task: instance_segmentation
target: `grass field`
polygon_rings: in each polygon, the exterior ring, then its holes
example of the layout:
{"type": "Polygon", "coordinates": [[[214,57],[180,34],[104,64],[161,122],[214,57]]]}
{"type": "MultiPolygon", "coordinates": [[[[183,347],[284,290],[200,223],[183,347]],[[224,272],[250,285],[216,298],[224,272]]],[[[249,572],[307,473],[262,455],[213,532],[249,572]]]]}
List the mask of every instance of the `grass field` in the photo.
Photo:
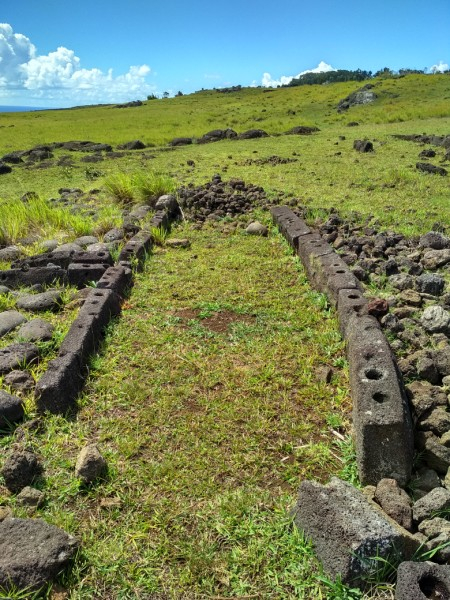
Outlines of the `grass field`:
{"type": "MultiPolygon", "coordinates": [[[[335,316],[323,296],[312,291],[300,266],[261,210],[234,222],[213,222],[199,230],[188,222],[176,228],[172,235],[189,237],[193,245],[187,251],[156,247],[124,305],[122,317],[111,325],[101,351],[93,357],[88,383],[76,418],[49,417],[39,430],[6,431],[0,440],[5,455],[13,443],[32,447],[42,456],[46,478],[38,483],[48,500],[35,514],[80,537],[83,546],[72,571],[60,578],[57,586],[42,593],[47,599],[122,599],[323,598],[342,600],[364,596],[325,579],[308,543],[293,527],[291,513],[300,481],[306,477],[325,481],[336,472],[355,483],[349,423],[350,406],[346,362],[335,316]],[[108,477],[85,489],[74,479],[73,468],[79,450],[87,442],[97,442],[108,460],[108,477]],[[254,216],[270,225],[269,238],[256,238],[243,234],[243,226],[254,216]],[[322,368],[333,368],[331,384],[323,382],[322,368]]],[[[94,163],[81,162],[82,154],[56,150],[53,160],[32,166],[19,166],[1,177],[0,232],[5,242],[21,243],[19,238],[32,232],[69,241],[81,233],[101,233],[119,222],[121,210],[143,182],[171,176],[177,185],[203,184],[217,172],[225,179],[236,177],[264,187],[272,201],[308,206],[312,220],[321,208],[336,207],[344,216],[371,215],[383,226],[415,236],[436,225],[450,227],[448,178],[421,174],[414,168],[421,146],[391,137],[398,133],[450,134],[450,76],[413,76],[376,82],[377,102],[337,114],[337,101],[361,86],[353,83],[272,90],[250,89],[231,94],[208,91],[178,98],[148,101],[143,107],[118,110],[110,107],[0,115],[0,154],[48,142],[86,139],[115,145],[139,138],[151,147],[94,163]],[[61,187],[97,189],[90,201],[98,213],[97,220],[67,210],[50,220],[45,207],[61,187]],[[232,140],[170,149],[165,144],[175,136],[199,136],[215,128],[264,128],[271,137],[245,141],[232,140]],[[321,131],[311,136],[278,135],[297,125],[317,125],[321,131]],[[375,152],[361,155],[353,149],[353,139],[372,139],[375,152]],[[111,181],[134,188],[121,202],[114,201],[111,181]],[[40,195],[33,213],[17,200],[31,190],[40,195]],[[273,165],[266,161],[273,155],[296,161],[273,165]],[[58,167],[57,161],[69,153],[72,160],[58,167]],[[359,121],[359,127],[346,127],[349,121],[359,121]]],[[[18,517],[27,514],[0,484],[0,504],[11,506],[18,517]]],[[[392,598],[392,590],[381,587],[364,597],[392,598]]],[[[14,298],[7,296],[0,305],[3,310],[14,306],[14,298]]],[[[66,311],[58,335],[62,335],[72,314],[66,311]]],[[[32,398],[27,398],[28,419],[35,417],[32,398]]],[[[445,151],[437,147],[436,165],[445,151]]]]}

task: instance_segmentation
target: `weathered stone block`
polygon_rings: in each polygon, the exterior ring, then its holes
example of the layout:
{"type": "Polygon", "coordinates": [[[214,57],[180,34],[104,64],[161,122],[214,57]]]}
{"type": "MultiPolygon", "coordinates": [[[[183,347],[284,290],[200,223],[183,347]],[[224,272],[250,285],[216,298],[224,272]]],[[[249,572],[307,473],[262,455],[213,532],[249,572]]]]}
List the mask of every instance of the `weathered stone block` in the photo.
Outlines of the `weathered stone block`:
{"type": "Polygon", "coordinates": [[[395,600],[424,600],[428,598],[440,598],[445,599],[450,598],[450,566],[446,565],[439,565],[429,562],[404,562],[399,565],[397,572],[397,581],[395,595],[395,600]]]}
{"type": "Polygon", "coordinates": [[[339,324],[342,335],[345,339],[349,322],[355,314],[363,315],[367,307],[367,301],[362,292],[356,289],[340,289],[338,296],[338,302],[337,307],[339,324]]]}
{"type": "Polygon", "coordinates": [[[67,283],[67,274],[66,270],[57,266],[46,266],[27,269],[11,269],[4,271],[0,271],[0,284],[4,285],[12,289],[24,286],[30,287],[37,284],[46,285],[51,285],[58,282],[62,284],[67,283]]]}
{"type": "Polygon", "coordinates": [[[347,326],[348,354],[353,405],[353,420],[358,467],[362,484],[376,484],[383,478],[394,478],[402,487],[410,479],[413,454],[413,437],[412,422],[406,398],[389,345],[374,317],[354,315],[347,326]]]}
{"type": "Polygon", "coordinates": [[[278,226],[280,231],[294,250],[298,251],[298,239],[302,236],[311,233],[311,229],[307,226],[305,222],[301,219],[287,206],[275,206],[270,209],[272,216],[273,222],[278,226]]]}
{"type": "Polygon", "coordinates": [[[92,282],[97,282],[102,276],[107,269],[107,265],[103,264],[75,263],[71,263],[67,270],[67,274],[69,283],[79,288],[83,288],[88,284],[92,282]]]}
{"type": "Polygon", "coordinates": [[[332,578],[340,576],[343,582],[360,586],[365,576],[375,573],[381,563],[373,557],[389,558],[393,553],[409,559],[419,544],[411,535],[383,513],[379,507],[353,486],[334,477],[330,483],[325,486],[313,481],[303,481],[300,487],[295,519],[296,524],[312,541],[316,552],[323,565],[325,572],[332,578]]]}

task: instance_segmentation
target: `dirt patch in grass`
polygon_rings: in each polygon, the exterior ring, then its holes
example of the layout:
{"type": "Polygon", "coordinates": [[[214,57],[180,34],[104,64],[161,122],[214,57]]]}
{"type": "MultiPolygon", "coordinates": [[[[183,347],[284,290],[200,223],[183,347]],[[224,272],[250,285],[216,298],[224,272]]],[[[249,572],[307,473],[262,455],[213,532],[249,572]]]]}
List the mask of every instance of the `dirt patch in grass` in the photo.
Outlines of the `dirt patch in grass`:
{"type": "Polygon", "coordinates": [[[180,319],[183,326],[187,325],[188,321],[193,320],[197,320],[206,328],[215,333],[224,333],[229,331],[229,326],[237,322],[252,323],[256,320],[254,316],[243,314],[239,314],[229,310],[223,310],[216,312],[211,315],[203,318],[201,309],[192,309],[188,308],[178,310],[172,313],[172,315],[180,319]]]}

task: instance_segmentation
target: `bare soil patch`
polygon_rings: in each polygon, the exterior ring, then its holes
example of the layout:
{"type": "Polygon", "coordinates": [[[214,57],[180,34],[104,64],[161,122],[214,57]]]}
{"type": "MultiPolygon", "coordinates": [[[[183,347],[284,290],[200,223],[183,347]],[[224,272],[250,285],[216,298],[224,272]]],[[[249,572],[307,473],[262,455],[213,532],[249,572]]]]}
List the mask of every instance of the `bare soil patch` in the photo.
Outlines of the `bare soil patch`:
{"type": "Polygon", "coordinates": [[[201,310],[197,309],[191,309],[187,308],[178,310],[172,313],[175,317],[182,319],[182,325],[186,326],[187,322],[191,320],[198,320],[206,328],[216,333],[224,333],[229,331],[229,326],[236,322],[253,323],[256,318],[250,315],[240,314],[227,310],[223,310],[216,312],[210,316],[201,318],[201,310]]]}

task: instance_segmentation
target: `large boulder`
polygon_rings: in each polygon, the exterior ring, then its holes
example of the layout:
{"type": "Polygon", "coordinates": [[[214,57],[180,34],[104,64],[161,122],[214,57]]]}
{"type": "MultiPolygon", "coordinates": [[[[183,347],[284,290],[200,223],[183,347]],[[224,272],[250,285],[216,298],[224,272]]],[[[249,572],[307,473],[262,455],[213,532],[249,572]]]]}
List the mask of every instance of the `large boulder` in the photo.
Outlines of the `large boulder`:
{"type": "Polygon", "coordinates": [[[389,557],[394,551],[406,558],[411,556],[419,544],[408,532],[386,516],[381,509],[361,492],[346,482],[334,478],[325,486],[313,481],[303,481],[300,487],[295,519],[296,524],[312,541],[316,552],[323,565],[325,572],[332,578],[341,577],[342,581],[358,585],[367,575],[375,573],[379,569],[380,559],[389,557]]]}
{"type": "Polygon", "coordinates": [[[63,531],[38,519],[29,519],[7,518],[0,525],[0,587],[5,590],[26,590],[31,591],[41,587],[52,580],[68,563],[75,553],[78,547],[77,540],[63,531]]]}

